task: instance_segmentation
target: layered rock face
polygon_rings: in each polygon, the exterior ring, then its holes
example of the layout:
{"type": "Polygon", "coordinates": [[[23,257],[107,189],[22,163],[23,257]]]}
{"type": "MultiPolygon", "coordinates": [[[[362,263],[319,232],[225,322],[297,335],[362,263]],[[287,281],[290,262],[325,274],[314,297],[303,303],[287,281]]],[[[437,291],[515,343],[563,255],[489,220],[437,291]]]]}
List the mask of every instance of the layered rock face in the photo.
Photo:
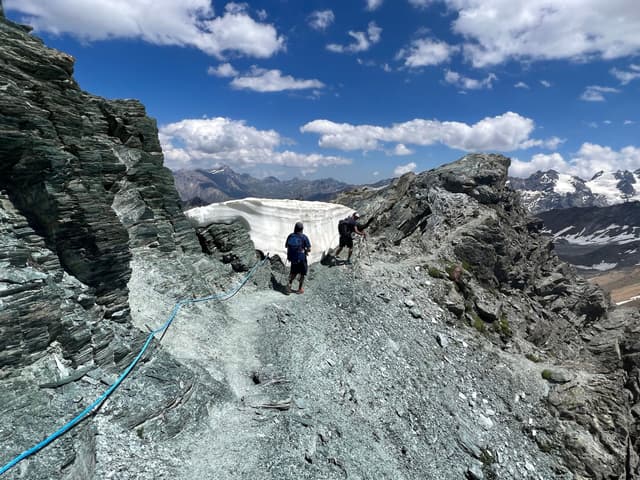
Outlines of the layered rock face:
{"type": "MultiPolygon", "coordinates": [[[[183,250],[199,251],[199,246],[188,223],[182,215],[170,172],[162,167],[162,157],[155,122],[146,115],[142,105],[135,101],[110,101],[82,92],[72,78],[73,59],[65,54],[49,49],[19,26],[2,19],[0,23],[1,62],[0,77],[0,186],[10,215],[24,217],[14,225],[14,231],[21,231],[21,222],[33,229],[26,238],[42,237],[49,255],[25,254],[9,258],[13,265],[29,267],[37,271],[49,269],[49,257],[55,258],[58,278],[65,271],[89,287],[103,317],[124,323],[128,319],[127,286],[130,276],[131,247],[143,246],[156,247],[163,251],[183,250]]],[[[52,327],[48,340],[54,339],[59,328],[52,327]]]]}
{"type": "MultiPolygon", "coordinates": [[[[45,46],[24,27],[4,19],[0,2],[0,246],[0,414],[5,420],[0,430],[2,464],[54,431],[100,395],[139,351],[147,335],[132,324],[129,284],[142,263],[160,261],[175,262],[177,257],[201,252],[195,233],[183,215],[170,171],[165,169],[155,123],[137,100],[109,101],[83,92],[72,78],[73,58],[45,46]]],[[[17,467],[7,478],[105,478],[114,473],[110,460],[126,450],[127,436],[137,426],[156,432],[159,441],[193,425],[209,401],[225,393],[205,372],[186,369],[165,352],[158,351],[153,361],[140,366],[128,388],[131,395],[117,398],[95,418],[78,426],[64,441],[17,467]],[[172,419],[156,428],[158,416],[172,419]],[[166,383],[164,375],[176,380],[166,383]]],[[[185,266],[173,276],[181,283],[172,294],[185,298],[190,277],[211,282],[217,275],[209,265],[185,266]]],[[[167,314],[163,311],[161,317],[144,320],[156,326],[167,314]]],[[[132,476],[145,478],[140,471],[132,476]]]]}
{"type": "Polygon", "coordinates": [[[542,223],[528,216],[515,192],[505,187],[509,159],[493,155],[468,155],[457,162],[419,175],[406,174],[382,192],[365,190],[344,195],[337,200],[364,212],[369,218],[369,231],[388,240],[381,245],[383,249],[403,248],[407,255],[423,258],[439,285],[434,292],[439,302],[462,320],[480,330],[497,344],[537,359],[551,359],[558,369],[568,368],[576,373],[567,377],[549,369],[547,375],[551,381],[557,380],[562,386],[553,387],[548,406],[557,413],[555,419],[539,426],[536,440],[544,451],[554,450],[565,458],[572,471],[582,478],[634,478],[638,473],[636,420],[632,408],[639,397],[625,384],[635,377],[637,315],[629,311],[610,312],[610,301],[601,290],[577,276],[573,268],[559,260],[553,252],[552,238],[541,233],[542,223]]]}

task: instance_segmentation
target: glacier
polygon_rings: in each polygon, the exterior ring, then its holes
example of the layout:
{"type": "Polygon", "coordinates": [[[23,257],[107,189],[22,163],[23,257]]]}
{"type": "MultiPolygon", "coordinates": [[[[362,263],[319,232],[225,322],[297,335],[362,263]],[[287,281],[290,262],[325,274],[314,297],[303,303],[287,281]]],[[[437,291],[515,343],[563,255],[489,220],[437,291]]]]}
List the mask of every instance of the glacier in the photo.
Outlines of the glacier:
{"type": "Polygon", "coordinates": [[[309,237],[312,247],[309,256],[309,263],[318,262],[329,249],[337,247],[339,238],[337,227],[338,221],[352,214],[354,210],[346,206],[326,202],[256,198],[243,198],[190,209],[184,213],[195,227],[205,227],[215,223],[229,224],[238,221],[244,223],[256,248],[266,254],[277,255],[284,261],[286,257],[285,241],[288,235],[293,232],[296,221],[302,221],[304,225],[304,233],[309,237]]]}

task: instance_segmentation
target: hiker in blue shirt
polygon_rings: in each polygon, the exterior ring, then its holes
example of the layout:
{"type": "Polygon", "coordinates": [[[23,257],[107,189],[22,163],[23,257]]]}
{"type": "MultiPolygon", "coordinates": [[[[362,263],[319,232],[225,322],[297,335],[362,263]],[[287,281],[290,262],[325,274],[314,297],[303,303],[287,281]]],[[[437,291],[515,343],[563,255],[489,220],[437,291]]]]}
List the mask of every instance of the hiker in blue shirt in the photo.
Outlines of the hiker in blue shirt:
{"type": "Polygon", "coordinates": [[[285,244],[285,248],[287,248],[287,259],[291,262],[291,266],[287,293],[291,292],[292,283],[296,276],[300,275],[298,290],[295,292],[300,294],[304,293],[303,285],[304,279],[308,269],[307,262],[307,256],[311,248],[310,242],[307,236],[303,233],[303,226],[302,222],[297,222],[294,228],[294,232],[287,237],[285,244]]]}
{"type": "Polygon", "coordinates": [[[348,257],[345,263],[350,264],[350,261],[353,249],[353,233],[366,237],[366,233],[359,228],[357,221],[360,217],[358,213],[354,212],[352,215],[340,221],[338,225],[338,229],[340,237],[339,240],[339,246],[334,255],[337,260],[344,246],[348,248],[348,257]]]}

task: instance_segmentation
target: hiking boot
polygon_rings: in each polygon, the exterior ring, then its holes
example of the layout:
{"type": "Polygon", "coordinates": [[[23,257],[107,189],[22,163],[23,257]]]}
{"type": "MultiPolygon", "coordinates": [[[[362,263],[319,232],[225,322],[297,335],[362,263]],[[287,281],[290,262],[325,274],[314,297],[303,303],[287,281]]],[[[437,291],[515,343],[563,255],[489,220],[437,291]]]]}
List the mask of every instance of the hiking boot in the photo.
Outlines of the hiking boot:
{"type": "Polygon", "coordinates": [[[352,263],[350,259],[348,259],[343,263],[346,265],[352,265],[352,263]]]}

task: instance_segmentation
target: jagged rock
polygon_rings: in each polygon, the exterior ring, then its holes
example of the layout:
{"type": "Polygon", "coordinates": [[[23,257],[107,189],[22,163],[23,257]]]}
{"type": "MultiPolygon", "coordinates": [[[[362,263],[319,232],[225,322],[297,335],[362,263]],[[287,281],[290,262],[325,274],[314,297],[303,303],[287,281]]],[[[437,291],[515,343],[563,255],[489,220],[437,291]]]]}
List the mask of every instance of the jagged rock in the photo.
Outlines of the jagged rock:
{"type": "Polygon", "coordinates": [[[557,383],[568,383],[575,377],[566,371],[553,368],[554,369],[545,369],[542,373],[542,377],[550,382],[557,383]]]}
{"type": "MultiPolygon", "coordinates": [[[[135,270],[130,266],[148,246],[157,245],[154,261],[160,261],[160,255],[197,253],[200,249],[195,233],[183,215],[170,172],[162,166],[162,156],[155,121],[147,117],[143,106],[137,101],[110,101],[82,92],[73,78],[73,58],[46,47],[24,27],[4,19],[0,2],[0,225],[0,412],[3,416],[1,464],[54,431],[106,390],[103,382],[113,382],[144,345],[146,335],[131,324],[128,284],[135,270]],[[97,381],[83,372],[102,372],[97,381]],[[60,381],[64,371],[76,380],[60,381]]],[[[162,441],[195,426],[209,402],[224,399],[228,392],[204,371],[186,368],[161,350],[141,362],[121,391],[125,395],[115,396],[71,434],[17,467],[24,478],[107,478],[110,462],[101,438],[106,438],[125,463],[132,463],[126,454],[130,429],[143,422],[148,436],[162,441]]],[[[201,275],[201,281],[210,281],[213,275],[201,275]]],[[[142,471],[131,474],[141,479],[142,471]]]]}
{"type": "Polygon", "coordinates": [[[337,200],[370,217],[369,230],[389,239],[406,255],[422,256],[427,264],[448,272],[455,264],[464,266],[462,278],[449,287],[436,290],[438,298],[447,309],[464,318],[494,341],[504,343],[505,337],[521,338],[541,347],[561,361],[580,361],[589,382],[576,385],[574,377],[551,373],[553,377],[566,383],[553,386],[549,398],[561,421],[545,422],[545,448],[558,451],[576,474],[603,478],[638,471],[637,455],[625,447],[629,442],[638,449],[638,430],[629,412],[640,392],[640,386],[625,386],[621,378],[636,368],[630,360],[636,355],[631,352],[624,367],[620,361],[627,347],[633,352],[640,332],[629,330],[634,318],[628,311],[612,316],[610,301],[601,290],[577,276],[574,270],[555,256],[551,239],[541,234],[541,221],[529,218],[516,193],[506,187],[508,160],[502,156],[473,154],[444,167],[414,175],[403,176],[381,191],[342,194],[337,200]],[[474,315],[490,323],[478,325],[474,315]],[[588,429],[588,421],[599,426],[588,429]]]}
{"type": "Polygon", "coordinates": [[[443,298],[442,303],[446,308],[457,316],[461,316],[465,312],[464,298],[458,291],[458,289],[452,284],[449,288],[445,297],[443,298]]]}
{"type": "Polygon", "coordinates": [[[137,101],[108,101],[81,91],[72,77],[73,59],[67,55],[48,48],[11,22],[1,21],[0,25],[1,61],[0,82],[5,90],[0,98],[0,129],[2,133],[0,140],[0,188],[6,191],[11,201],[45,239],[49,247],[56,252],[65,270],[96,290],[97,303],[108,309],[119,309],[126,303],[130,256],[129,245],[136,246],[158,241],[161,249],[174,250],[178,247],[197,251],[198,245],[188,222],[181,213],[179,199],[174,189],[171,173],[162,167],[162,156],[155,121],[146,116],[144,107],[137,101]]]}
{"type": "Polygon", "coordinates": [[[475,463],[468,468],[466,473],[466,477],[470,480],[484,480],[484,475],[482,471],[482,464],[478,463],[475,463]]]}
{"type": "Polygon", "coordinates": [[[474,302],[476,310],[481,318],[485,321],[490,322],[494,322],[499,319],[502,308],[502,303],[490,297],[480,297],[476,298],[474,302]]]}
{"type": "Polygon", "coordinates": [[[235,271],[247,271],[255,264],[256,258],[256,250],[245,225],[240,222],[235,222],[228,224],[217,223],[209,225],[205,228],[198,228],[197,233],[204,252],[214,256],[224,263],[230,263],[235,271]]]}

